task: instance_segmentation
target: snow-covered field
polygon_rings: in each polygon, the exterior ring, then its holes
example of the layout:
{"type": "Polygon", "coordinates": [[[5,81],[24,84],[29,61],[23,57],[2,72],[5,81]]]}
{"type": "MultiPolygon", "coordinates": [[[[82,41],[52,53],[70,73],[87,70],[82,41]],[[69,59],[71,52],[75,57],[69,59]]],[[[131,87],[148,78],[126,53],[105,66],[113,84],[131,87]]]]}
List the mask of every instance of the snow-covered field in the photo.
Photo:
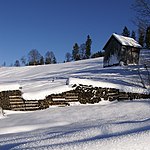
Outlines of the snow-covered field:
{"type": "MultiPolygon", "coordinates": [[[[44,150],[48,149],[49,150],[150,150],[150,99],[146,100],[138,100],[119,102],[114,102],[102,101],[98,104],[90,105],[72,104],[68,107],[51,107],[47,109],[33,112],[19,112],[4,110],[4,116],[0,112],[0,150],[44,150]]],[[[0,91],[18,89],[21,87],[23,93],[23,97],[28,100],[35,99],[42,99],[46,96],[52,93],[58,93],[72,89],[72,84],[81,84],[105,87],[117,88],[123,91],[129,92],[148,93],[148,89],[144,89],[136,67],[135,66],[123,67],[102,68],[102,58],[98,58],[96,59],[86,60],[75,62],[42,66],[14,67],[4,67],[0,68],[0,91]]],[[[146,86],[148,86],[146,71],[141,66],[140,73],[145,82],[146,86]]]]}
{"type": "Polygon", "coordinates": [[[75,105],[68,107],[52,107],[48,109],[32,112],[21,112],[5,111],[5,118],[0,120],[0,149],[3,150],[35,150],[78,150],[118,150],[149,150],[150,148],[150,99],[145,100],[139,100],[120,102],[102,102],[96,105],[75,105]]]}

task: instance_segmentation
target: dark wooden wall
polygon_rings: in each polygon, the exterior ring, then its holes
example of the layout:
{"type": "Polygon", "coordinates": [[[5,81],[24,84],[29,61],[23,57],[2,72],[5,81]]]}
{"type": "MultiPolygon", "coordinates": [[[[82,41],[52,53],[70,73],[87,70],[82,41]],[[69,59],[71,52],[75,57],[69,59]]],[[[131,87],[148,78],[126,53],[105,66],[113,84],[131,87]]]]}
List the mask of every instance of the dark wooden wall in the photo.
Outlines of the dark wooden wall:
{"type": "Polygon", "coordinates": [[[104,59],[103,64],[104,62],[104,67],[116,65],[118,65],[122,62],[124,65],[133,64],[138,64],[139,62],[139,57],[140,49],[138,48],[133,47],[129,46],[125,46],[121,45],[116,38],[112,36],[105,46],[104,49],[105,50],[104,59]],[[113,56],[113,55],[117,56],[118,62],[114,62],[114,64],[110,64],[109,61],[110,63],[111,56],[113,56]]]}
{"type": "MultiPolygon", "coordinates": [[[[120,58],[120,52],[122,45],[112,36],[105,47],[104,62],[103,62],[105,67],[106,64],[106,67],[108,63],[109,64],[110,57],[113,55],[117,55],[118,56],[118,60],[120,60],[119,56],[120,58]]],[[[119,63],[115,65],[117,65],[120,63],[118,62],[119,63]]]]}

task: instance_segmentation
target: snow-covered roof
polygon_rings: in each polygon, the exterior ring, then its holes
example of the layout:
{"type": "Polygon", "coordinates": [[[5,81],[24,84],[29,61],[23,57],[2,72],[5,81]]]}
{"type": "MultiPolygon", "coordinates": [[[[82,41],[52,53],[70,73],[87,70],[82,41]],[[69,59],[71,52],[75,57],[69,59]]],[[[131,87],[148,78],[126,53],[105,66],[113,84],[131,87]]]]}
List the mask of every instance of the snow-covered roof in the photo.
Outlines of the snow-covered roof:
{"type": "Polygon", "coordinates": [[[113,33],[113,35],[122,45],[126,46],[130,46],[138,48],[142,48],[142,47],[137,41],[130,37],[127,37],[113,33]]]}

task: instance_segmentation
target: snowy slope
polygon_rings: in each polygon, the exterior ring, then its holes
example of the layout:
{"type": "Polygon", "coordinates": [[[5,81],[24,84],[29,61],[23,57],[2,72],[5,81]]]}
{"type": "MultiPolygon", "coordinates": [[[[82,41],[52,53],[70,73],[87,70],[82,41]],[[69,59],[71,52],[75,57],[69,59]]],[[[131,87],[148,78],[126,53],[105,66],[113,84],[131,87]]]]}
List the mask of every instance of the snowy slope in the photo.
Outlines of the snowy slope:
{"type": "MultiPolygon", "coordinates": [[[[122,102],[114,102],[102,101],[98,104],[90,105],[73,104],[68,107],[51,107],[47,109],[33,112],[23,112],[5,111],[4,117],[0,112],[0,150],[46,150],[103,150],[150,150],[150,99],[146,100],[137,100],[122,102]]],[[[57,93],[72,89],[72,84],[81,84],[105,87],[117,88],[124,91],[144,93],[149,92],[142,87],[141,81],[137,72],[137,68],[135,66],[123,67],[102,68],[102,58],[93,59],[69,63],[40,66],[16,67],[4,67],[0,68],[0,91],[16,89],[22,88],[23,96],[26,99],[41,99],[52,93],[57,93]],[[66,86],[66,80],[70,84],[66,86]]],[[[140,69],[142,77],[146,78],[146,73],[144,69],[140,69]]]]}
{"type": "Polygon", "coordinates": [[[144,93],[149,92],[143,88],[139,76],[137,72],[137,68],[131,67],[130,68],[124,67],[119,67],[103,68],[103,58],[95,58],[97,59],[92,59],[74,62],[48,65],[40,66],[15,67],[4,67],[0,68],[0,91],[16,89],[22,88],[23,98],[28,100],[43,99],[48,95],[55,93],[59,93],[70,90],[72,86],[66,84],[67,79],[70,79],[71,83],[77,84],[75,83],[82,84],[91,84],[94,86],[100,86],[113,88],[117,88],[127,92],[144,93]]]}
{"type": "Polygon", "coordinates": [[[39,111],[31,112],[21,112],[5,111],[5,118],[0,120],[0,149],[3,150],[28,150],[26,149],[35,150],[100,150],[149,150],[150,148],[150,99],[148,100],[138,100],[122,102],[102,102],[96,105],[76,105],[68,107],[52,107],[48,109],[39,111]]]}

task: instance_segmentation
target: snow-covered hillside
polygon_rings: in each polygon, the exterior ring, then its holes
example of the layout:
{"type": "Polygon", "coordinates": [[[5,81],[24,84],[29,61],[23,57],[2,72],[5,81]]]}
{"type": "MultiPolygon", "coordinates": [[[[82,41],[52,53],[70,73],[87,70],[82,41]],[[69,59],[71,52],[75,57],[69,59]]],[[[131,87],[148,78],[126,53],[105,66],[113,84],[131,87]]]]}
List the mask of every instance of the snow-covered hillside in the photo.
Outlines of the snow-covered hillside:
{"type": "Polygon", "coordinates": [[[101,102],[96,105],[75,105],[68,107],[51,107],[48,109],[39,111],[31,112],[21,112],[5,111],[5,118],[0,120],[0,150],[28,150],[26,149],[34,150],[98,150],[149,150],[150,148],[150,99],[148,100],[139,100],[120,102],[101,102]]]}
{"type": "MultiPolygon", "coordinates": [[[[10,90],[22,88],[23,98],[28,100],[43,99],[48,95],[54,93],[58,93],[70,90],[72,87],[66,84],[67,79],[70,79],[70,84],[87,84],[89,85],[107,87],[120,89],[127,92],[144,93],[149,92],[145,89],[144,89],[138,74],[137,68],[133,66],[128,67],[119,67],[103,68],[103,58],[97,58],[95,59],[84,60],[80,61],[67,63],[47,65],[43,66],[37,66],[15,67],[4,67],[0,68],[0,91],[10,90]]],[[[143,69],[141,74],[146,74],[143,69]]]]}
{"type": "MultiPolygon", "coordinates": [[[[4,110],[4,116],[0,112],[0,150],[47,150],[127,150],[150,150],[150,99],[146,100],[138,100],[119,102],[102,101],[98,104],[86,105],[82,105],[78,103],[72,104],[68,107],[55,107],[53,106],[47,109],[30,112],[22,112],[8,111],[4,110]]],[[[98,58],[96,59],[92,59],[69,63],[40,66],[16,67],[4,67],[0,68],[0,91],[8,90],[21,89],[23,93],[23,97],[28,100],[35,99],[43,99],[47,95],[54,93],[58,93],[72,89],[72,84],[78,84],[91,85],[95,86],[117,88],[123,91],[145,93],[150,91],[144,89],[136,67],[135,66],[103,68],[102,65],[103,58],[98,58]]],[[[140,66],[141,77],[146,81],[147,75],[145,70],[140,66]]]]}

